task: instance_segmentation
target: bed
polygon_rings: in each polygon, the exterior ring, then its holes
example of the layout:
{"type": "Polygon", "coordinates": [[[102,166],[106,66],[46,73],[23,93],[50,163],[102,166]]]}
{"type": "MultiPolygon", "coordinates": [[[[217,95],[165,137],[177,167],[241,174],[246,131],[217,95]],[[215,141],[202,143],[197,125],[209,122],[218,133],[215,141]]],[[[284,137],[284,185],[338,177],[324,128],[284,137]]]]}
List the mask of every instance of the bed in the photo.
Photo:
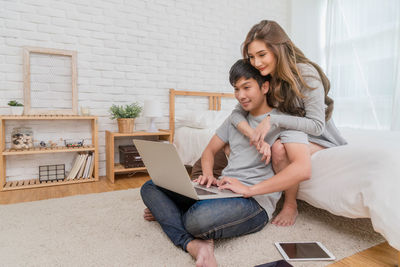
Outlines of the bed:
{"type": "MultiPolygon", "coordinates": [[[[353,218],[371,218],[374,230],[382,234],[392,247],[400,251],[400,195],[397,191],[400,187],[400,132],[357,130],[344,128],[340,131],[348,141],[349,145],[322,150],[312,155],[312,175],[310,179],[300,184],[298,198],[307,202],[315,207],[327,210],[333,214],[353,218]]],[[[197,160],[218,126],[231,113],[231,109],[227,110],[221,110],[221,98],[233,98],[234,94],[179,91],[170,89],[170,125],[174,138],[174,143],[184,164],[191,165],[197,160]],[[205,97],[209,99],[209,111],[190,112],[186,115],[175,116],[175,96],[188,96],[205,97]],[[180,126],[175,128],[175,123],[180,126]]]]}

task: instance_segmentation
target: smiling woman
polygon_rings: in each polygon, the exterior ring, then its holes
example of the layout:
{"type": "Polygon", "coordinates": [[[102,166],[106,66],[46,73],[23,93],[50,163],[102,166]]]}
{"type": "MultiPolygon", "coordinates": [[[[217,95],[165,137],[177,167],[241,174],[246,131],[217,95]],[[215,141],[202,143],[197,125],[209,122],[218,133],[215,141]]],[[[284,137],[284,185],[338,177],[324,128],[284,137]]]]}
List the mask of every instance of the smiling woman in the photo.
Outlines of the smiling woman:
{"type": "Polygon", "coordinates": [[[265,43],[259,40],[255,40],[249,44],[248,51],[248,57],[250,61],[250,62],[254,67],[258,69],[263,76],[266,76],[270,74],[273,75],[275,71],[276,65],[276,58],[272,51],[267,47],[265,43]]]}
{"type": "MultiPolygon", "coordinates": [[[[293,115],[300,116],[304,116],[307,110],[303,107],[299,107],[296,99],[300,99],[305,98],[303,89],[315,90],[317,86],[311,85],[305,81],[305,74],[301,71],[305,68],[298,64],[305,64],[310,67],[311,75],[322,82],[322,88],[324,92],[324,101],[327,106],[325,113],[325,119],[328,120],[331,116],[334,101],[327,96],[330,89],[329,80],[318,65],[310,61],[293,43],[282,28],[276,22],[265,20],[256,25],[251,29],[246,38],[243,45],[243,57],[249,59],[251,64],[261,72],[262,76],[271,75],[271,90],[268,95],[268,99],[271,105],[283,112],[293,115]]],[[[324,119],[314,119],[315,129],[311,130],[310,134],[318,135],[322,133],[324,119]]]]}
{"type": "MultiPolygon", "coordinates": [[[[258,146],[264,139],[272,125],[286,129],[302,131],[309,134],[310,154],[322,149],[346,144],[332,121],[333,101],[328,95],[330,88],[330,82],[320,67],[305,56],[301,50],[297,48],[279,24],[274,21],[264,20],[253,26],[247,35],[243,45],[243,57],[249,61],[253,67],[264,76],[270,76],[270,86],[266,98],[268,105],[275,108],[285,114],[267,116],[255,129],[251,128],[245,119],[247,113],[246,108],[239,106],[232,112],[231,123],[250,139],[251,144],[258,146]]],[[[271,222],[283,226],[294,224],[297,213],[297,206],[296,201],[297,185],[286,191],[284,208],[281,213],[271,222]]],[[[289,162],[284,144],[283,146],[278,139],[272,146],[272,162],[275,172],[279,172],[287,166],[289,162]]]]}

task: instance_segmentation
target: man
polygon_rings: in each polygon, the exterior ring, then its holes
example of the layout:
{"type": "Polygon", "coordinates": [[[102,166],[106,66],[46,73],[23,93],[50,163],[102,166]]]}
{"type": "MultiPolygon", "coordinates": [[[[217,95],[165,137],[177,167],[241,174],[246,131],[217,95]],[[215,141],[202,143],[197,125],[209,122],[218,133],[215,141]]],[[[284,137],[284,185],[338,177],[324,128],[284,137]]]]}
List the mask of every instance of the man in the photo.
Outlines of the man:
{"type": "MultiPolygon", "coordinates": [[[[217,130],[202,155],[202,164],[203,174],[197,181],[202,184],[217,185],[222,189],[228,189],[244,195],[244,197],[196,201],[156,186],[149,180],[141,189],[142,199],[150,211],[145,216],[153,215],[172,242],[191,254],[196,260],[196,266],[216,266],[216,261],[213,250],[214,244],[214,239],[238,236],[259,231],[266,225],[273,212],[283,190],[310,177],[311,168],[307,137],[305,133],[294,131],[283,131],[278,128],[271,129],[260,149],[265,152],[263,156],[268,156],[269,146],[279,137],[285,145],[291,163],[275,177],[270,164],[265,165],[261,155],[254,146],[249,146],[248,139],[232,126],[228,118],[217,130]],[[223,171],[221,180],[217,180],[213,175],[212,169],[216,152],[223,148],[227,144],[231,145],[228,165],[223,171]]],[[[268,84],[263,76],[246,61],[239,60],[232,67],[230,71],[230,81],[235,89],[235,96],[243,108],[249,112],[248,121],[251,126],[255,126],[268,114],[279,112],[267,105],[266,96],[268,89],[268,84]]]]}

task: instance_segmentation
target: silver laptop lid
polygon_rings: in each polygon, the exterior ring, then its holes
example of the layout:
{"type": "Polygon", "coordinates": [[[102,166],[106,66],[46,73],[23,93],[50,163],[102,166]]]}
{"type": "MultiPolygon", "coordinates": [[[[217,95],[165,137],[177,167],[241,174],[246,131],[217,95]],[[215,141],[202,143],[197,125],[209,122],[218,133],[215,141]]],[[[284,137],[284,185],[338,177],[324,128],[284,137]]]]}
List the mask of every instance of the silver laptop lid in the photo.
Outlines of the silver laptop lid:
{"type": "Polygon", "coordinates": [[[140,140],[133,140],[134,143],[143,161],[152,180],[156,185],[180,194],[194,199],[198,199],[196,192],[192,185],[190,178],[187,171],[178,154],[174,145],[169,143],[140,140]]]}

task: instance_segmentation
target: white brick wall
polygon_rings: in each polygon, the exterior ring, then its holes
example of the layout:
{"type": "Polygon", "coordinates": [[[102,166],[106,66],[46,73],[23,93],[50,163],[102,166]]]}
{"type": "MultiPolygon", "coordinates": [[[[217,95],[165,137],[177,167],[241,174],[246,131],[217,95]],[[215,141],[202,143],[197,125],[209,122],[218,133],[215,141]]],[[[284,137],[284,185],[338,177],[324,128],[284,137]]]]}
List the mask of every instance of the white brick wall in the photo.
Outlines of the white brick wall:
{"type": "MultiPolygon", "coordinates": [[[[227,78],[229,68],[240,56],[240,46],[251,26],[263,19],[274,19],[290,32],[290,0],[231,0],[207,1],[187,0],[137,0],[125,1],[121,0],[105,1],[97,0],[89,1],[67,0],[61,1],[39,0],[0,0],[0,113],[7,113],[6,103],[11,99],[23,100],[22,61],[22,46],[33,46],[78,51],[78,80],[79,104],[90,107],[91,113],[99,117],[100,175],[105,175],[105,130],[117,131],[117,123],[108,119],[108,109],[111,104],[126,104],[135,101],[143,102],[148,97],[156,98],[161,102],[164,110],[164,117],[157,120],[158,128],[168,128],[168,89],[232,92],[227,78]]],[[[45,157],[30,156],[24,159],[24,174],[45,161],[45,157]]],[[[43,123],[40,132],[44,140],[55,139],[49,123],[43,123]]],[[[145,129],[145,118],[137,118],[136,130],[145,129]]],[[[8,167],[16,166],[18,162],[11,156],[6,163],[8,167]]],[[[61,123],[59,132],[66,138],[67,129],[61,123]]],[[[184,112],[187,106],[178,104],[176,112],[184,112]]],[[[20,179],[15,175],[10,173],[9,179],[20,179]]],[[[7,137],[13,127],[7,127],[7,137]]]]}

